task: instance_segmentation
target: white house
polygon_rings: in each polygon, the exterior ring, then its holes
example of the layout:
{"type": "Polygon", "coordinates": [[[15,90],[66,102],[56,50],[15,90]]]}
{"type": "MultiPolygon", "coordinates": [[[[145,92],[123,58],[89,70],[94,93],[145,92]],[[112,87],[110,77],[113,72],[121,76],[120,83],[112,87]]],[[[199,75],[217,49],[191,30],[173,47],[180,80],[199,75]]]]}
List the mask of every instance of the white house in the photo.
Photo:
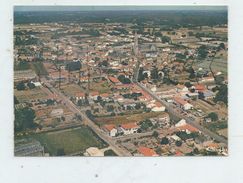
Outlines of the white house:
{"type": "Polygon", "coordinates": [[[187,124],[185,119],[181,119],[178,123],[175,124],[175,127],[178,127],[183,126],[187,124]]]}
{"type": "Polygon", "coordinates": [[[115,137],[118,131],[115,126],[116,125],[110,124],[112,125],[104,125],[103,128],[108,134],[109,136],[114,137],[115,137]]]}
{"type": "Polygon", "coordinates": [[[81,92],[79,92],[75,94],[76,100],[76,101],[85,99],[85,93],[81,92]]]}
{"type": "Polygon", "coordinates": [[[175,97],[173,98],[176,104],[180,106],[179,107],[185,110],[189,110],[194,106],[192,105],[186,101],[179,97],[175,97]]]}
{"type": "Polygon", "coordinates": [[[176,87],[176,91],[179,92],[188,92],[188,88],[186,86],[178,84],[176,87]]]}

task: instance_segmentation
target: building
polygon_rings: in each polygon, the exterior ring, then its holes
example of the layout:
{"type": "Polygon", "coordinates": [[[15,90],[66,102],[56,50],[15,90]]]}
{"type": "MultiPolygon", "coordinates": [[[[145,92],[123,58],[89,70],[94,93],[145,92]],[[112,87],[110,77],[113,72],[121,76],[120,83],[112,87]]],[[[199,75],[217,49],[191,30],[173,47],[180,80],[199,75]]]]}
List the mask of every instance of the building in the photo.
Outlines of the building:
{"type": "Polygon", "coordinates": [[[125,124],[122,124],[120,127],[121,132],[125,133],[123,134],[125,135],[134,134],[132,133],[137,133],[137,131],[139,128],[139,126],[135,123],[129,123],[125,124]]]}
{"type": "Polygon", "coordinates": [[[16,140],[15,143],[14,155],[17,156],[44,156],[44,148],[40,143],[39,141],[27,139],[23,139],[19,140],[16,140]]]}
{"type": "Polygon", "coordinates": [[[155,106],[153,107],[151,111],[156,112],[166,111],[165,110],[165,106],[164,106],[159,102],[155,102],[155,106]]]}
{"type": "Polygon", "coordinates": [[[81,92],[79,92],[75,94],[76,100],[76,101],[80,100],[84,100],[85,98],[85,93],[81,92]]]}
{"type": "Polygon", "coordinates": [[[153,149],[142,146],[140,146],[137,151],[139,151],[137,152],[143,156],[158,156],[158,155],[153,149]]]}
{"type": "Polygon", "coordinates": [[[178,84],[176,87],[176,91],[179,92],[188,92],[188,88],[186,86],[178,84]]]}
{"type": "Polygon", "coordinates": [[[116,78],[111,76],[107,78],[113,83],[116,84],[120,84],[120,81],[116,78]]]}
{"type": "Polygon", "coordinates": [[[97,157],[104,156],[104,152],[103,152],[99,149],[96,147],[89,147],[89,148],[85,150],[87,151],[83,154],[86,156],[92,156],[97,157]]]}
{"type": "Polygon", "coordinates": [[[175,103],[181,108],[185,110],[189,110],[194,106],[192,105],[186,101],[179,97],[175,97],[173,98],[175,103]]]}
{"type": "Polygon", "coordinates": [[[118,130],[117,130],[115,125],[111,124],[109,125],[104,125],[103,128],[109,135],[109,136],[114,137],[117,135],[118,130]]]}

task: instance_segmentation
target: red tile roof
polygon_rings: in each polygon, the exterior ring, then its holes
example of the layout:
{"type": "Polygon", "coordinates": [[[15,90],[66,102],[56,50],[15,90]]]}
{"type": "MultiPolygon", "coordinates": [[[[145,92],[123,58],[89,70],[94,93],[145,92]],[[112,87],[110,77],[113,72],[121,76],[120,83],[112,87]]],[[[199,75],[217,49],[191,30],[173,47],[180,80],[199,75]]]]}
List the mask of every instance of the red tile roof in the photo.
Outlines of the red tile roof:
{"type": "Polygon", "coordinates": [[[139,128],[139,126],[135,123],[125,123],[127,124],[123,124],[120,126],[124,129],[128,129],[126,130],[134,128],[139,128]]]}
{"type": "Polygon", "coordinates": [[[94,91],[89,94],[92,96],[98,96],[99,94],[99,92],[98,91],[94,91]]]}
{"type": "Polygon", "coordinates": [[[107,125],[104,125],[103,128],[109,131],[110,131],[115,128],[115,125],[111,124],[107,125]]]}
{"type": "Polygon", "coordinates": [[[174,97],[174,101],[178,103],[179,104],[183,105],[187,104],[187,102],[181,98],[179,97],[174,97]]]}
{"type": "Polygon", "coordinates": [[[204,85],[198,84],[199,85],[195,85],[195,90],[202,91],[204,91],[206,89],[204,85]]]}
{"type": "Polygon", "coordinates": [[[109,80],[114,83],[120,83],[120,81],[116,78],[111,76],[107,78],[109,79],[109,80]]]}
{"type": "Polygon", "coordinates": [[[142,146],[138,148],[138,152],[145,156],[158,156],[158,154],[152,149],[145,147],[142,146]]]}
{"type": "Polygon", "coordinates": [[[77,92],[75,96],[78,97],[85,97],[85,93],[81,92],[78,92],[78,94],[77,92]]]}
{"type": "Polygon", "coordinates": [[[198,129],[194,127],[189,124],[185,124],[185,125],[178,127],[178,129],[183,130],[187,130],[191,132],[198,132],[199,130],[198,129]]]}

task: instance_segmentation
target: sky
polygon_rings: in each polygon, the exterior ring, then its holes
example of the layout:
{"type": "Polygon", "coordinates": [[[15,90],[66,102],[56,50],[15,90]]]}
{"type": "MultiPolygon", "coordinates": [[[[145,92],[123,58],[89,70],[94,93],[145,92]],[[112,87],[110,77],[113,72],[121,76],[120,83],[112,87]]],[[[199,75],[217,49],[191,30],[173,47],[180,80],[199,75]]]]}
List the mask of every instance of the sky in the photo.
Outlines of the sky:
{"type": "Polygon", "coordinates": [[[215,10],[227,10],[227,6],[164,6],[158,5],[160,6],[16,6],[14,7],[14,11],[99,11],[126,10],[215,10]]]}

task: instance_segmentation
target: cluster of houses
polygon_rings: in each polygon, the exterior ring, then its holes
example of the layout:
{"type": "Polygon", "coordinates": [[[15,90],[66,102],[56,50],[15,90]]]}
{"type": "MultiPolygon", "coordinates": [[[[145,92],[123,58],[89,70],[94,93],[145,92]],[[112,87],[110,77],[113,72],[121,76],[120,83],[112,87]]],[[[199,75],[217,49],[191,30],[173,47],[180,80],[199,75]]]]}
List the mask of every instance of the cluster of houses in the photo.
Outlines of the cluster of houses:
{"type": "Polygon", "coordinates": [[[117,127],[117,126],[113,124],[109,124],[105,125],[102,127],[107,134],[112,137],[114,137],[118,135],[127,135],[137,133],[139,128],[141,127],[135,123],[125,123],[127,124],[122,124],[117,127]]]}

